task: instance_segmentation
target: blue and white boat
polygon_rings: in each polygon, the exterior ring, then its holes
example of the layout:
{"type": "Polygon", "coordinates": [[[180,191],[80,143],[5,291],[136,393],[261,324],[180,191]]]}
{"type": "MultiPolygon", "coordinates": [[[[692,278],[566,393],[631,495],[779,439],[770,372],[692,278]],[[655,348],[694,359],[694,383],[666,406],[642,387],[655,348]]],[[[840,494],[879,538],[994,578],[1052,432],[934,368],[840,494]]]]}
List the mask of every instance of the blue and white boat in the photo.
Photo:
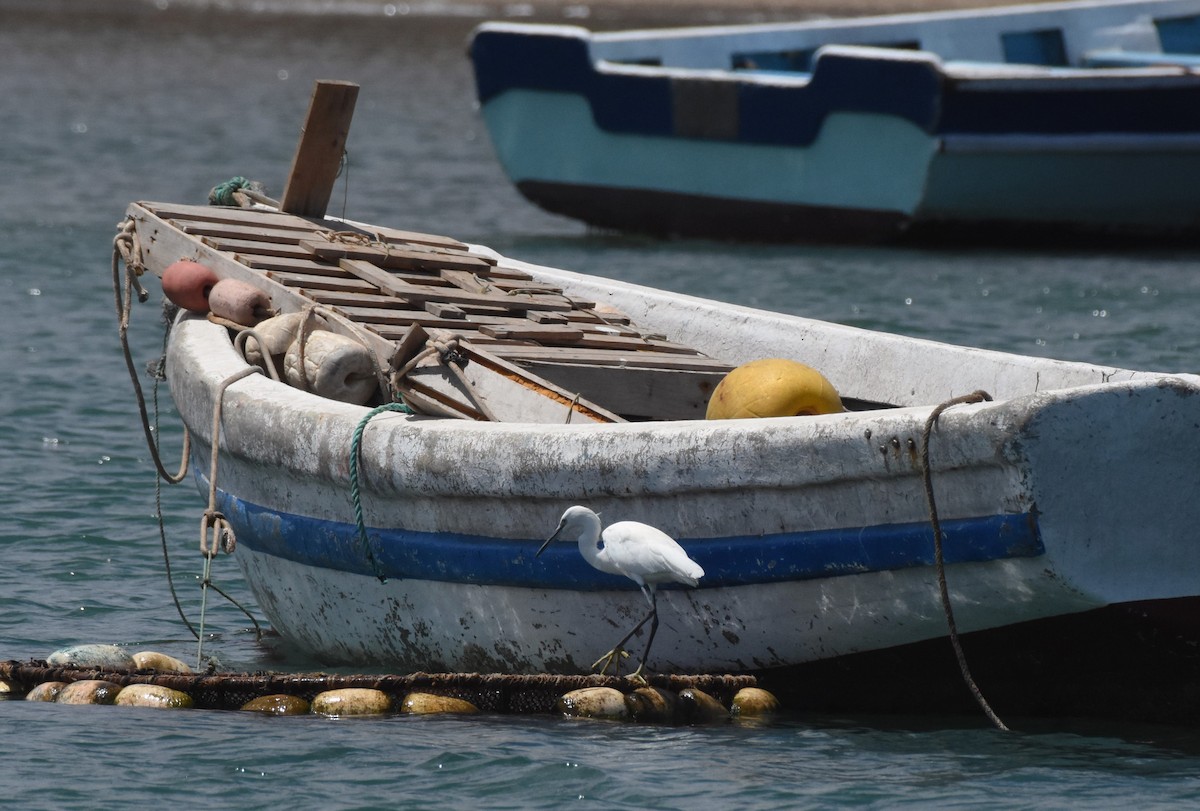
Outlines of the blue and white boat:
{"type": "Polygon", "coordinates": [[[789,23],[595,33],[573,26],[489,22],[476,29],[470,47],[479,102],[500,163],[522,194],[542,208],[603,228],[682,236],[766,240],[889,240],[907,236],[1160,237],[1195,240],[1200,230],[1200,0],[1090,0],[1079,2],[789,23]]]}
{"type": "MultiPolygon", "coordinates": [[[[736,306],[512,260],[476,246],[431,249],[429,238],[370,226],[371,244],[341,239],[351,224],[260,211],[138,203],[128,209],[143,265],[156,274],[183,256],[268,293],[275,311],[320,315],[326,329],[364,342],[418,413],[372,413],[371,406],[336,401],[253,372],[229,326],[195,314],[178,318],[170,337],[166,374],[179,414],[191,434],[196,480],[237,534],[236,557],[262,610],[283,638],[322,661],[423,670],[582,673],[646,608],[632,581],[591,569],[571,544],[557,544],[534,556],[566,507],[583,503],[607,522],[636,519],[670,533],[705,570],[698,588],[662,587],[658,600],[661,623],[649,667],[660,672],[754,672],[784,693],[819,683],[788,676],[804,666],[833,666],[831,685],[850,682],[842,663],[945,642],[947,623],[940,595],[922,450],[927,447],[951,605],[977,656],[989,634],[1008,634],[997,647],[1006,675],[1017,661],[1065,656],[1066,673],[1085,665],[1073,642],[1100,635],[1087,652],[1110,665],[1121,646],[1145,638],[1142,618],[1178,616],[1193,641],[1200,598],[1200,376],[1133,371],[953,346],[736,306]],[[731,367],[762,357],[785,357],[819,369],[839,391],[847,410],[822,416],[705,420],[706,395],[731,367]],[[508,405],[486,376],[530,385],[546,409],[508,405]],[[994,399],[946,408],[924,442],[925,425],[939,404],[982,388],[994,399]],[[443,335],[438,350],[425,354],[416,325],[443,335]],[[381,270],[423,250],[424,269],[381,270]],[[473,274],[436,267],[450,260],[481,263],[473,274]],[[464,405],[453,405],[453,388],[472,375],[464,405]],[[434,287],[462,312],[429,305],[434,287]],[[1029,654],[1038,635],[1050,648],[1029,654]]],[[[1040,697],[1064,684],[1041,673],[1040,697]]],[[[1110,670],[1092,669],[1088,683],[1111,681],[1110,670]]]]}

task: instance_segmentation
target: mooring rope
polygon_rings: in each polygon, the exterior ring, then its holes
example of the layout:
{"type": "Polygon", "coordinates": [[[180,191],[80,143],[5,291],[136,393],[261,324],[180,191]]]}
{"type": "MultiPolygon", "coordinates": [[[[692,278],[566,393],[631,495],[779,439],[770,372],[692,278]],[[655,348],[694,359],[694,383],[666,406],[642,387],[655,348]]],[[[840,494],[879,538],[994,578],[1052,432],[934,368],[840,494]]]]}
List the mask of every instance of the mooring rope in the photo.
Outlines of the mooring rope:
{"type": "MultiPolygon", "coordinates": [[[[163,354],[155,364],[153,393],[154,417],[152,424],[128,340],[133,294],[136,289],[139,302],[145,303],[150,296],[138,279],[146,269],[141,257],[141,247],[134,218],[128,217],[117,226],[111,265],[119,335],[125,360],[137,401],[144,434],[157,473],[155,495],[156,513],[168,585],[177,611],[190,632],[202,643],[206,592],[202,592],[202,611],[199,631],[188,619],[183,610],[173,583],[167,540],[161,507],[161,480],[176,485],[186,477],[190,460],[190,433],[185,424],[180,466],[176,475],[168,473],[161,459],[157,439],[159,432],[158,384],[162,377],[172,318],[164,316],[163,354]],[[120,265],[123,261],[127,268],[122,286],[120,265]]],[[[210,587],[245,614],[255,628],[257,638],[261,639],[262,633],[259,623],[245,607],[211,581],[208,563],[212,560],[207,555],[202,590],[210,587]]],[[[207,546],[207,511],[202,523],[201,549],[203,553],[207,546]]],[[[215,489],[210,494],[210,511],[214,512],[215,489]]],[[[216,466],[216,441],[214,443],[213,474],[216,466]]],[[[210,482],[215,482],[215,475],[210,475],[210,482]]],[[[252,367],[246,373],[258,371],[252,367]]],[[[219,421],[219,404],[216,410],[219,421]]]]}
{"type": "Polygon", "coordinates": [[[994,712],[971,675],[959,638],[948,589],[943,551],[943,538],[934,495],[929,457],[929,447],[932,430],[943,411],[955,405],[991,401],[992,397],[986,391],[978,390],[969,394],[949,399],[934,408],[925,422],[922,438],[921,458],[924,484],[934,539],[935,562],[941,599],[947,623],[949,636],[964,680],[973,697],[996,728],[1005,731],[1009,729],[994,712]]]}
{"type": "Polygon", "coordinates": [[[212,426],[211,430],[208,505],[200,520],[200,551],[204,558],[204,563],[197,655],[197,666],[201,668],[208,588],[212,588],[244,612],[255,626],[257,638],[261,639],[261,630],[258,623],[248,611],[210,581],[211,562],[220,550],[232,555],[236,548],[236,536],[231,525],[223,514],[216,509],[216,502],[221,418],[225,391],[230,385],[252,374],[262,373],[258,367],[248,366],[225,378],[214,393],[212,426]]]}
{"type": "MultiPolygon", "coordinates": [[[[171,562],[162,508],[162,477],[155,474],[155,513],[164,565],[164,570],[173,603],[180,618],[195,638],[199,639],[199,633],[185,614],[173,581],[171,562]]],[[[154,365],[152,395],[154,432],[156,436],[160,436],[160,412],[158,395],[160,383],[165,379],[166,356],[173,319],[170,311],[176,308],[164,299],[162,353],[154,365]]]]}
{"type": "Polygon", "coordinates": [[[266,371],[274,382],[281,382],[281,378],[275,364],[274,360],[271,356],[268,345],[261,335],[253,328],[242,328],[237,334],[234,343],[234,347],[241,357],[249,362],[246,356],[246,342],[249,338],[253,338],[257,344],[266,371]]]}
{"type": "Polygon", "coordinates": [[[374,574],[381,583],[386,583],[388,579],[384,573],[371,547],[363,513],[359,477],[359,471],[362,437],[368,423],[377,415],[387,412],[414,413],[405,403],[393,402],[376,407],[362,418],[357,425],[352,437],[349,462],[350,490],[359,542],[365,556],[371,567],[374,574]]]}
{"type": "Polygon", "coordinates": [[[179,471],[173,475],[166,470],[161,458],[157,440],[152,430],[144,396],[128,340],[128,331],[132,306],[133,290],[137,291],[139,302],[148,301],[149,294],[140,283],[139,277],[146,271],[141,259],[141,249],[133,218],[126,218],[118,227],[118,232],[114,239],[112,269],[119,335],[125,361],[135,393],[147,445],[159,476],[170,484],[177,484],[186,477],[190,455],[190,436],[185,426],[179,471]],[[126,267],[125,281],[122,287],[120,265],[123,260],[126,267]]]}

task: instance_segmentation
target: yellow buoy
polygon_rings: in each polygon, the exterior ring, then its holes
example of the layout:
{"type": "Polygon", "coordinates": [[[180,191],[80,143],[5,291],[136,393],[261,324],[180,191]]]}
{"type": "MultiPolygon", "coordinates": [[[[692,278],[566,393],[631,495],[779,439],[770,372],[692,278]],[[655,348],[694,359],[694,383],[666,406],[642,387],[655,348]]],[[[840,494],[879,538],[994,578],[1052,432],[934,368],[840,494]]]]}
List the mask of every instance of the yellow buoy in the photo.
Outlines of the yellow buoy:
{"type": "Polygon", "coordinates": [[[311,702],[311,711],[317,714],[333,716],[352,716],[385,714],[392,711],[392,702],[390,697],[382,691],[370,688],[339,688],[318,693],[311,702]]]}
{"type": "Polygon", "coordinates": [[[678,707],[679,715],[686,723],[695,724],[709,723],[729,719],[729,712],[716,698],[697,688],[688,687],[678,693],[678,707]]]}
{"type": "Polygon", "coordinates": [[[778,358],[754,360],[738,367],[727,374],[716,387],[710,399],[706,415],[706,419],[730,419],[828,414],[844,411],[838,392],[820,372],[799,362],[778,358]]]}
{"type": "Polygon", "coordinates": [[[436,714],[472,714],[480,712],[478,707],[469,701],[449,696],[443,696],[417,692],[406,694],[401,703],[400,713],[421,715],[436,714]]]}
{"type": "Polygon", "coordinates": [[[272,694],[255,698],[242,705],[241,710],[281,716],[302,715],[310,712],[310,703],[301,697],[284,694],[272,694]]]}
{"type": "Polygon", "coordinates": [[[557,702],[557,709],[564,715],[570,717],[616,720],[628,718],[628,711],[623,694],[614,688],[597,686],[577,689],[562,695],[557,702]]]}
{"type": "Polygon", "coordinates": [[[192,674],[192,670],[187,664],[178,659],[162,653],[153,651],[141,651],[131,655],[136,669],[150,669],[165,673],[175,673],[192,674]]]}
{"type": "Polygon", "coordinates": [[[184,709],[193,707],[193,699],[186,693],[159,685],[151,684],[131,684],[120,690],[113,703],[122,706],[131,706],[170,709],[184,709]]]}
{"type": "Polygon", "coordinates": [[[625,696],[626,705],[630,715],[635,721],[666,723],[674,720],[676,713],[677,697],[672,693],[661,688],[647,687],[638,688],[625,696]]]}
{"type": "Polygon", "coordinates": [[[731,715],[747,718],[768,716],[778,712],[780,705],[778,700],[771,692],[755,687],[747,687],[739,690],[732,700],[731,709],[731,715]]]}
{"type": "Polygon", "coordinates": [[[56,681],[42,683],[36,686],[26,694],[26,701],[54,702],[62,691],[67,686],[66,682],[56,681]]]}
{"type": "Polygon", "coordinates": [[[55,700],[57,704],[88,705],[92,704],[109,705],[113,704],[117,696],[122,689],[120,685],[103,680],[82,680],[68,684],[59,692],[55,700]]]}

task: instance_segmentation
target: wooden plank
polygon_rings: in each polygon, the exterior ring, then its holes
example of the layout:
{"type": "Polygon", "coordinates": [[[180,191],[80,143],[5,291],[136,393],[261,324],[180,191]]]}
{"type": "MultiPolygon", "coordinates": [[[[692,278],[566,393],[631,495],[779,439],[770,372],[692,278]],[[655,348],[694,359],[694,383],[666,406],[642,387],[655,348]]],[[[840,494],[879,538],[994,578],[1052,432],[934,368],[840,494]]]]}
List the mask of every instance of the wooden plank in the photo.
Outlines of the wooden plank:
{"type": "Polygon", "coordinates": [[[568,317],[564,314],[560,312],[537,311],[529,313],[529,320],[538,324],[568,324],[568,317]]]}
{"type": "Polygon", "coordinates": [[[426,348],[428,341],[428,334],[424,328],[417,324],[412,324],[405,332],[403,336],[396,342],[396,351],[393,356],[392,371],[397,372],[410,362],[414,357],[426,348]]]}
{"type": "Polygon", "coordinates": [[[342,160],[359,89],[356,83],[322,80],[316,82],[305,122],[280,205],[281,211],[306,216],[324,217],[342,160]]]}
{"type": "Polygon", "coordinates": [[[593,308],[584,310],[577,310],[566,313],[568,320],[617,327],[630,325],[632,319],[625,314],[607,311],[601,314],[593,308]]]}
{"type": "Polygon", "coordinates": [[[403,320],[382,319],[376,320],[362,320],[339,308],[332,308],[363,327],[372,330],[383,338],[394,341],[402,338],[407,329],[413,326],[420,326],[424,328],[451,330],[473,339],[479,336],[475,331],[464,331],[461,327],[464,322],[456,319],[443,317],[421,311],[403,320]]]}
{"type": "Polygon", "coordinates": [[[525,292],[537,295],[563,295],[562,288],[552,285],[527,279],[510,279],[484,275],[468,271],[449,269],[443,269],[438,274],[449,283],[468,291],[474,292],[510,295],[520,292],[525,292]]]}
{"type": "Polygon", "coordinates": [[[355,292],[370,293],[376,291],[373,286],[357,278],[343,278],[277,271],[268,271],[264,274],[259,274],[289,288],[295,288],[347,292],[355,292]]]}
{"type": "Polygon", "coordinates": [[[348,309],[361,307],[366,308],[410,310],[409,305],[401,299],[395,297],[373,292],[361,292],[339,291],[316,289],[304,289],[300,292],[315,301],[330,306],[344,307],[348,309]]]}
{"type": "Polygon", "coordinates": [[[487,336],[500,339],[519,340],[530,340],[545,344],[574,344],[580,341],[584,334],[582,330],[556,325],[542,325],[530,324],[523,326],[484,324],[479,327],[479,332],[487,336]]]}
{"type": "Polygon", "coordinates": [[[592,332],[585,332],[578,344],[583,347],[597,349],[606,349],[622,351],[642,351],[647,350],[664,353],[676,353],[684,355],[695,355],[699,354],[696,350],[688,346],[659,339],[637,336],[615,335],[592,332]]]}
{"type": "Polygon", "coordinates": [[[514,339],[539,340],[535,335],[542,334],[547,336],[547,342],[560,343],[569,343],[582,348],[616,351],[636,354],[644,351],[685,355],[698,355],[697,351],[688,346],[659,340],[649,339],[636,334],[631,336],[607,334],[583,330],[574,325],[568,327],[540,326],[531,324],[526,328],[522,329],[518,327],[507,329],[501,326],[481,325],[480,331],[492,337],[514,339]],[[559,331],[563,334],[563,338],[553,338],[559,331]],[[570,341],[565,337],[569,334],[575,336],[570,341]]]}
{"type": "Polygon", "coordinates": [[[458,304],[478,304],[500,307],[512,310],[561,310],[571,308],[567,302],[541,299],[528,296],[511,296],[495,294],[477,294],[455,289],[412,284],[370,263],[359,260],[345,259],[340,262],[342,267],[354,275],[376,286],[381,290],[414,303],[434,300],[458,304]]]}
{"type": "MultiPolygon", "coordinates": [[[[518,341],[499,339],[484,335],[467,322],[455,320],[440,319],[427,313],[414,319],[414,324],[433,329],[440,329],[482,346],[504,346],[511,349],[530,348],[560,351],[556,348],[542,347],[527,341],[518,341]]],[[[390,324],[382,322],[361,322],[364,327],[369,327],[379,335],[393,341],[402,338],[409,325],[401,324],[390,324]]]]}
{"type": "Polygon", "coordinates": [[[402,397],[406,404],[423,414],[439,417],[473,420],[483,420],[484,416],[477,411],[466,406],[454,400],[440,396],[437,392],[409,379],[400,385],[398,392],[402,397]]]}
{"type": "Polygon", "coordinates": [[[448,283],[460,289],[475,293],[486,293],[494,291],[497,287],[477,274],[468,271],[444,268],[439,271],[439,276],[448,283]]]}
{"type": "Polygon", "coordinates": [[[453,319],[466,319],[466,311],[455,305],[442,302],[425,301],[425,310],[431,314],[442,318],[453,319]]]}
{"type": "Polygon", "coordinates": [[[503,280],[522,281],[531,281],[532,277],[527,272],[497,264],[492,266],[486,277],[489,281],[503,280]]]}
{"type": "Polygon", "coordinates": [[[568,322],[582,328],[587,332],[600,335],[607,335],[643,338],[640,332],[632,327],[623,325],[601,324],[593,322],[573,321],[568,322]]]}
{"type": "Polygon", "coordinates": [[[200,237],[203,242],[217,250],[242,255],[266,255],[276,257],[280,256],[301,259],[312,260],[312,255],[298,246],[239,239],[212,237],[200,237]]]}
{"type": "Polygon", "coordinates": [[[394,308],[388,308],[339,305],[330,305],[359,323],[386,324],[406,326],[415,322],[422,318],[434,318],[435,316],[423,310],[414,309],[410,307],[394,308]]]}
{"type": "Polygon", "coordinates": [[[401,332],[411,325],[416,324],[428,327],[459,330],[465,322],[461,318],[433,313],[422,310],[405,309],[395,310],[379,308],[335,307],[336,310],[357,323],[373,328],[382,335],[390,338],[398,336],[397,327],[401,332]]]}
{"type": "Polygon", "coordinates": [[[499,348],[492,350],[499,356],[521,363],[527,361],[572,363],[603,366],[619,366],[702,370],[711,369],[721,369],[728,371],[732,368],[726,362],[700,355],[690,355],[649,351],[628,352],[572,347],[544,347],[528,344],[516,344],[499,348]]]}
{"type": "Polygon", "coordinates": [[[494,286],[507,293],[513,291],[536,291],[540,294],[565,296],[561,287],[550,284],[529,279],[506,279],[492,276],[487,278],[494,286]]]}
{"type": "MultiPolygon", "coordinates": [[[[312,259],[299,259],[287,256],[273,256],[265,254],[246,254],[239,256],[240,260],[249,267],[267,270],[277,270],[349,278],[353,275],[338,265],[319,262],[312,259]]],[[[440,285],[451,287],[438,274],[391,272],[394,277],[417,284],[440,285]]],[[[387,297],[393,301],[394,297],[387,297]]]]}
{"type": "Polygon", "coordinates": [[[186,233],[197,236],[240,239],[258,242],[287,244],[294,245],[306,234],[316,233],[318,229],[314,227],[305,232],[290,228],[273,228],[239,224],[200,222],[193,220],[174,219],[174,224],[186,233]]]}
{"type": "Polygon", "coordinates": [[[345,259],[367,261],[381,268],[403,270],[423,270],[437,273],[443,269],[468,270],[484,275],[490,272],[490,265],[476,257],[434,250],[424,250],[400,246],[384,248],[375,245],[320,239],[301,240],[300,245],[318,258],[329,261],[345,259]]]}
{"type": "Polygon", "coordinates": [[[429,234],[379,226],[370,226],[370,234],[377,237],[382,241],[393,242],[422,244],[446,248],[452,248],[465,251],[470,249],[467,244],[446,236],[429,234]]]}
{"type": "Polygon", "coordinates": [[[463,310],[472,321],[479,323],[501,322],[512,319],[526,320],[527,311],[519,309],[515,310],[508,307],[473,304],[462,302],[455,305],[463,310]]]}
{"type": "Polygon", "coordinates": [[[402,325],[411,322],[425,323],[430,320],[447,319],[446,329],[469,329],[476,332],[484,324],[517,327],[527,327],[531,322],[519,315],[489,315],[483,320],[473,314],[475,308],[427,301],[423,309],[415,309],[402,299],[389,296],[373,296],[369,294],[315,290],[310,297],[317,301],[336,307],[348,317],[362,323],[402,325]],[[461,312],[463,316],[453,315],[455,311],[461,312]]]}
{"type": "Polygon", "coordinates": [[[312,275],[348,278],[350,274],[335,264],[330,264],[318,262],[311,259],[298,259],[294,257],[276,256],[265,254],[248,254],[238,256],[244,265],[256,269],[265,270],[276,270],[288,272],[304,273],[312,275]]]}
{"type": "Polygon", "coordinates": [[[163,219],[170,220],[182,219],[203,222],[237,224],[253,224],[278,229],[289,229],[307,232],[324,229],[328,226],[321,220],[310,220],[290,214],[279,213],[260,209],[248,209],[227,207],[203,206],[149,202],[137,203],[163,219]]]}

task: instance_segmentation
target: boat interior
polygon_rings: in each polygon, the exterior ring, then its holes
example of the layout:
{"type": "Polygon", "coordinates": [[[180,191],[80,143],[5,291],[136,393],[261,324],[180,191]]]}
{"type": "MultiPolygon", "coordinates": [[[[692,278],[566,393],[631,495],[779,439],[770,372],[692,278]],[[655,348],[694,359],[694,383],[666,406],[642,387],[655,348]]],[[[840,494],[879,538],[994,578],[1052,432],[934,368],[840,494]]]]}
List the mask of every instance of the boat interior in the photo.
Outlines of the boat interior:
{"type": "Polygon", "coordinates": [[[786,24],[729,26],[590,34],[588,38],[593,59],[616,65],[797,74],[811,73],[819,50],[825,45],[852,45],[935,53],[943,62],[983,63],[1061,68],[1200,67],[1200,4],[1192,0],[1141,2],[1056,3],[1002,8],[814,21],[786,24]]]}
{"type": "MultiPolygon", "coordinates": [[[[559,416],[582,412],[600,422],[703,418],[711,391],[734,366],[667,338],[638,328],[625,313],[568,295],[560,287],[538,281],[523,271],[499,265],[493,257],[447,237],[383,228],[364,228],[281,213],[237,208],[146,203],[138,204],[160,233],[174,232],[209,251],[209,261],[269,292],[278,311],[315,310],[336,328],[369,345],[385,377],[390,377],[407,404],[428,415],[469,419],[531,419],[528,400],[515,401],[510,415],[488,411],[472,388],[510,382],[558,405],[559,416]],[[450,367],[483,375],[468,381],[450,367]],[[439,347],[438,353],[418,358],[431,346],[439,347]]],[[[376,402],[388,400],[381,386],[376,402]]]]}

